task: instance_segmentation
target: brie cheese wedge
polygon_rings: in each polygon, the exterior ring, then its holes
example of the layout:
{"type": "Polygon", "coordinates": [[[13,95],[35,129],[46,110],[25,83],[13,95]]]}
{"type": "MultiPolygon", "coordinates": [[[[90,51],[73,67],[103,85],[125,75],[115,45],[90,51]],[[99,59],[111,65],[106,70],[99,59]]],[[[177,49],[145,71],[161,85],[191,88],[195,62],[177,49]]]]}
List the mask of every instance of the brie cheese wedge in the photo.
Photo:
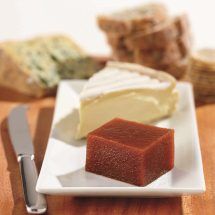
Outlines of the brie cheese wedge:
{"type": "Polygon", "coordinates": [[[86,137],[89,132],[90,132],[116,117],[122,118],[128,120],[145,123],[149,123],[171,115],[176,108],[176,104],[178,100],[178,93],[175,88],[176,84],[175,78],[164,72],[158,71],[135,64],[114,62],[108,62],[107,66],[102,70],[91,77],[84,87],[80,95],[80,105],[79,114],[80,122],[77,130],[76,139],[86,137]]]}

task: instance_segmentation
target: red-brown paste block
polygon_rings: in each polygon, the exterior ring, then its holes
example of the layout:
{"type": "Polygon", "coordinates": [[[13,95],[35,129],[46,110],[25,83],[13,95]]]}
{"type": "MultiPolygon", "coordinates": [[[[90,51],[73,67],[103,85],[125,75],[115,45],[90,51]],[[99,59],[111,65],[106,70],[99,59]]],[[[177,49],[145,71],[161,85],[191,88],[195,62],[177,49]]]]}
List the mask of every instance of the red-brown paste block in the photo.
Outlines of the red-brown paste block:
{"type": "Polygon", "coordinates": [[[161,128],[153,126],[145,125],[138,123],[116,118],[88,134],[87,141],[86,171],[92,172],[101,175],[139,186],[145,186],[173,168],[174,164],[174,130],[172,129],[161,128]]]}

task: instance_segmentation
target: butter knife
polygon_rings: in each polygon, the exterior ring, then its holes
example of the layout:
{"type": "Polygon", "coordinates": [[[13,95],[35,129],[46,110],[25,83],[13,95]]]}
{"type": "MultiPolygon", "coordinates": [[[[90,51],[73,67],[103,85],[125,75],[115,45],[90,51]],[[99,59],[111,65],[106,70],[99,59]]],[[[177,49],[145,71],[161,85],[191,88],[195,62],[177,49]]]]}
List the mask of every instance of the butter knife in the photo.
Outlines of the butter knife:
{"type": "Polygon", "coordinates": [[[20,169],[21,176],[23,189],[27,212],[33,214],[41,214],[46,212],[47,208],[46,201],[44,195],[39,193],[35,191],[38,175],[34,160],[34,150],[32,140],[30,134],[26,114],[27,106],[18,106],[13,109],[9,114],[8,119],[8,125],[10,137],[14,150],[16,154],[20,169]]]}

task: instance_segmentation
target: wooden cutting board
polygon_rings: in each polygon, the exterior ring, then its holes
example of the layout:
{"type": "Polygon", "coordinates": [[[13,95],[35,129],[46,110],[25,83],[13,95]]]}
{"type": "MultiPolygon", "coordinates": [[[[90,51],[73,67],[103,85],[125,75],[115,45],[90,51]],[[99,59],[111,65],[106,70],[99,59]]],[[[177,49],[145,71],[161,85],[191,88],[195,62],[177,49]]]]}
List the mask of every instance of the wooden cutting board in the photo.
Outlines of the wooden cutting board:
{"type": "MultiPolygon", "coordinates": [[[[140,214],[155,214],[164,215],[171,214],[176,215],[180,214],[205,215],[211,215],[215,214],[215,104],[200,106],[196,108],[200,139],[206,183],[207,190],[204,194],[192,196],[186,196],[174,198],[89,198],[65,196],[47,196],[48,206],[48,214],[52,215],[83,215],[87,214],[92,215],[96,214],[101,215],[116,215],[120,214],[124,215],[129,214],[133,215],[140,214]]],[[[55,97],[51,97],[40,99],[32,99],[0,88],[0,121],[1,125],[0,130],[0,215],[7,215],[11,214],[16,215],[22,215],[27,214],[25,208],[22,191],[19,170],[15,156],[9,139],[7,127],[7,116],[10,110],[15,106],[21,103],[27,103],[29,106],[28,116],[34,144],[35,150],[36,163],[39,171],[41,166],[46,147],[52,119],[55,101],[55,97]]]]}

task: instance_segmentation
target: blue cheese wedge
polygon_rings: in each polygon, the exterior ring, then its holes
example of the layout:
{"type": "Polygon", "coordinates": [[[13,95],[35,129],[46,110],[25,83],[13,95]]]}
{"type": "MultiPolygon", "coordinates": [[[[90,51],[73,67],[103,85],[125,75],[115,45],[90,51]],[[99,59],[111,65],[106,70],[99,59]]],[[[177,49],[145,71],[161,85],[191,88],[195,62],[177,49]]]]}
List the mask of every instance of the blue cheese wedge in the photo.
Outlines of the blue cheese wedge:
{"type": "Polygon", "coordinates": [[[56,88],[61,79],[84,78],[88,78],[93,74],[96,69],[96,65],[92,58],[91,58],[74,42],[70,38],[60,35],[52,35],[54,36],[38,37],[29,40],[5,42],[0,44],[0,85],[17,91],[23,94],[39,97],[52,93],[56,88]]]}
{"type": "Polygon", "coordinates": [[[143,123],[149,123],[171,115],[175,111],[178,98],[178,93],[176,89],[176,81],[174,77],[164,72],[158,71],[135,64],[114,62],[109,62],[105,68],[91,77],[84,87],[80,95],[80,107],[79,111],[80,123],[78,127],[76,137],[77,139],[85,137],[90,132],[112,119],[116,117],[143,123]]]}

